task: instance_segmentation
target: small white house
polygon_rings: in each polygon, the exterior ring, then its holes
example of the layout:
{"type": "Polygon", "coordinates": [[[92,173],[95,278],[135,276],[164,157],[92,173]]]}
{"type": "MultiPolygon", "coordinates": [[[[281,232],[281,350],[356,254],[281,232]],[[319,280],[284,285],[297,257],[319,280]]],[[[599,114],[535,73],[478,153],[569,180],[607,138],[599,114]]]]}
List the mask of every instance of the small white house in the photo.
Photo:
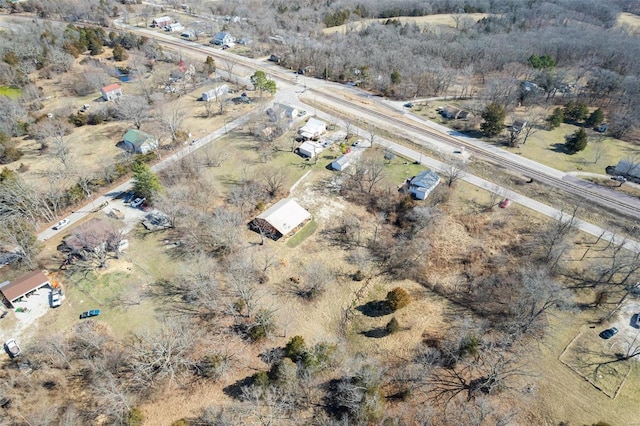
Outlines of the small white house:
{"type": "Polygon", "coordinates": [[[176,32],[181,31],[185,28],[184,27],[181,23],[175,22],[177,23],[172,23],[164,27],[165,29],[165,31],[172,32],[176,32]]]}
{"type": "Polygon", "coordinates": [[[106,101],[111,101],[116,99],[122,96],[122,91],[120,86],[116,83],[106,86],[101,89],[102,98],[106,101]]]}
{"type": "Polygon", "coordinates": [[[225,84],[222,85],[202,93],[202,100],[206,102],[208,102],[216,99],[219,97],[224,95],[228,93],[228,86],[225,84]]]}
{"type": "Polygon", "coordinates": [[[350,162],[351,158],[347,154],[343,154],[331,163],[331,167],[333,170],[340,171],[344,170],[344,169],[350,165],[350,162]]]}
{"type": "Polygon", "coordinates": [[[158,140],[151,135],[136,129],[129,129],[125,134],[123,138],[124,143],[127,150],[137,153],[146,154],[151,151],[156,150],[159,144],[158,140]]]}
{"type": "Polygon", "coordinates": [[[151,26],[154,27],[159,28],[163,28],[173,23],[173,19],[167,16],[164,16],[153,19],[151,26]]]}
{"type": "Polygon", "coordinates": [[[422,172],[415,176],[410,180],[408,185],[410,193],[414,195],[417,199],[421,200],[425,200],[428,196],[439,183],[441,178],[433,171],[428,170],[422,172]]]}
{"type": "Polygon", "coordinates": [[[212,44],[219,45],[223,45],[233,43],[235,42],[235,38],[228,32],[222,31],[224,32],[219,32],[215,34],[215,35],[211,41],[212,44]]]}
{"type": "Polygon", "coordinates": [[[298,133],[303,137],[308,139],[312,139],[318,137],[323,134],[326,130],[326,124],[318,119],[311,117],[308,121],[303,127],[299,129],[298,133]]]}
{"type": "Polygon", "coordinates": [[[324,148],[321,144],[311,141],[306,141],[302,143],[298,149],[298,153],[303,157],[310,158],[314,158],[318,154],[324,150],[324,148]]]}

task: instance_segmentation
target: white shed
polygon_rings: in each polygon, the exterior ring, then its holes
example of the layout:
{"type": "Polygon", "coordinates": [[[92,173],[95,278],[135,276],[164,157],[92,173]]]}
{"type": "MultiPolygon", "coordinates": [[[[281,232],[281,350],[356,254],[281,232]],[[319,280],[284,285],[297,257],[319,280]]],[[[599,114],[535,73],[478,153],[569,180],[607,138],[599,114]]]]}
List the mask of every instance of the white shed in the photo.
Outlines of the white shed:
{"type": "Polygon", "coordinates": [[[346,154],[343,154],[331,163],[331,167],[333,170],[340,171],[344,170],[345,168],[349,166],[351,158],[346,154]]]}
{"type": "Polygon", "coordinates": [[[318,154],[324,150],[324,148],[321,144],[314,142],[310,141],[306,141],[301,144],[298,150],[299,155],[309,158],[314,158],[318,154]]]}
{"type": "Polygon", "coordinates": [[[283,199],[275,204],[255,218],[249,225],[254,230],[270,237],[270,238],[277,239],[290,233],[312,217],[310,213],[302,207],[293,199],[283,199]]]}

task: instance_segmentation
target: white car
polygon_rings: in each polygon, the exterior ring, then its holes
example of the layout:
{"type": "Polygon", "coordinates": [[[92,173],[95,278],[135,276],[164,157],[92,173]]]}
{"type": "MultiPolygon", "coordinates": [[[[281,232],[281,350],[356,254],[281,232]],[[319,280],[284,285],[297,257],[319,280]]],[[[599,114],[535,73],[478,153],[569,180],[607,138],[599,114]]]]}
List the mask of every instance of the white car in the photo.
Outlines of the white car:
{"type": "Polygon", "coordinates": [[[142,205],[146,199],[144,198],[136,198],[130,205],[131,207],[136,208],[142,205]]]}
{"type": "Polygon", "coordinates": [[[15,339],[11,339],[6,342],[5,342],[4,346],[5,350],[11,358],[14,358],[20,355],[21,351],[21,350],[15,339]]]}
{"type": "Polygon", "coordinates": [[[52,292],[51,297],[51,307],[53,308],[61,306],[61,297],[60,293],[56,291],[57,292],[52,292]]]}
{"type": "Polygon", "coordinates": [[[53,227],[54,230],[59,230],[69,224],[69,219],[64,218],[55,225],[53,227]]]}

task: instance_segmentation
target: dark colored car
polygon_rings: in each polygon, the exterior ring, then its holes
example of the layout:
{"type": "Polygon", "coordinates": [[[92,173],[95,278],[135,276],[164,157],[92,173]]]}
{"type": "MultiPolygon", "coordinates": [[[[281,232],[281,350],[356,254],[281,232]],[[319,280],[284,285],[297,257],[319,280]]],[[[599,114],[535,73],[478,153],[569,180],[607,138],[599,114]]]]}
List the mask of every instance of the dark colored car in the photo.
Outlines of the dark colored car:
{"type": "Polygon", "coordinates": [[[608,339],[612,338],[615,334],[617,334],[619,330],[617,328],[613,327],[611,328],[603,331],[598,335],[603,339],[608,339]]]}
{"type": "Polygon", "coordinates": [[[411,102],[408,102],[404,104],[404,107],[409,108],[413,108],[414,106],[415,105],[411,102]]]}
{"type": "Polygon", "coordinates": [[[100,315],[100,310],[98,309],[94,309],[96,310],[91,310],[84,312],[80,315],[80,319],[82,319],[94,317],[100,315]]]}

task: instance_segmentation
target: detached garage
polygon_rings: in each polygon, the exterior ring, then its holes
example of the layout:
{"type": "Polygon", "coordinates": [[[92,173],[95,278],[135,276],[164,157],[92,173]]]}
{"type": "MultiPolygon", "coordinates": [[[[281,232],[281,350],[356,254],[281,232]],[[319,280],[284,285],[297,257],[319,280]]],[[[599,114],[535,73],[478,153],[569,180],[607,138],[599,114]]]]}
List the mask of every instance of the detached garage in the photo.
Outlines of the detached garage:
{"type": "Polygon", "coordinates": [[[267,236],[275,240],[287,235],[298,228],[312,217],[310,213],[303,208],[294,199],[283,199],[256,217],[249,225],[251,229],[267,236]]]}
{"type": "Polygon", "coordinates": [[[49,279],[42,271],[38,270],[39,271],[33,271],[11,282],[7,281],[0,284],[0,293],[2,294],[4,301],[10,308],[14,308],[13,303],[31,292],[50,285],[49,279]]]}

